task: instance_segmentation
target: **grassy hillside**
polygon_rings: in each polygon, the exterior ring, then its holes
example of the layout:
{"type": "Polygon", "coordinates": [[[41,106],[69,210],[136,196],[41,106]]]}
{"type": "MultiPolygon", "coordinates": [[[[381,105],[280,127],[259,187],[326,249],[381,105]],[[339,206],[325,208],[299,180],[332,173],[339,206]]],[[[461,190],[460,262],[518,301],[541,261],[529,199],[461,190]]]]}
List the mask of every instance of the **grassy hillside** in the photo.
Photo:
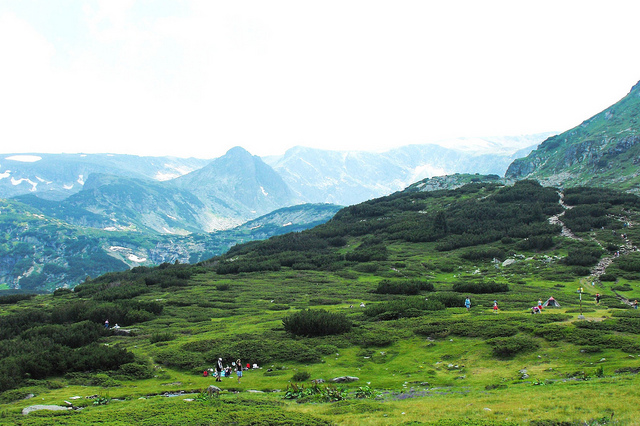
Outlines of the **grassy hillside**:
{"type": "Polygon", "coordinates": [[[577,126],[559,135],[551,137],[545,141],[525,158],[515,160],[509,167],[506,173],[506,178],[519,179],[525,178],[536,179],[549,185],[566,187],[587,186],[613,187],[625,191],[636,192],[640,181],[637,157],[640,153],[640,124],[637,119],[640,108],[640,84],[636,84],[628,95],[615,104],[577,126]]]}
{"type": "Polygon", "coordinates": [[[169,265],[107,274],[50,296],[0,298],[0,403],[0,421],[9,424],[297,424],[433,424],[447,425],[534,424],[540,425],[635,424],[640,316],[626,301],[640,298],[640,257],[633,247],[640,237],[637,226],[640,203],[638,197],[605,190],[579,188],[562,192],[523,180],[509,188],[496,183],[473,183],[454,190],[400,193],[343,209],[331,221],[312,229],[238,246],[224,255],[195,265],[169,265]],[[242,380],[223,378],[221,383],[202,375],[221,356],[227,365],[238,358],[261,367],[246,371],[242,380]],[[65,401],[83,410],[39,411],[23,416],[21,409],[38,404],[66,405],[65,401]],[[533,316],[530,307],[552,296],[562,305],[533,316]],[[219,397],[200,392],[213,384],[223,389],[219,397]],[[349,383],[332,383],[332,379],[347,376],[359,378],[349,383]],[[105,318],[122,328],[104,330],[105,318]],[[598,305],[594,299],[596,292],[603,295],[598,305]],[[463,307],[468,296],[472,308],[463,307]]]}

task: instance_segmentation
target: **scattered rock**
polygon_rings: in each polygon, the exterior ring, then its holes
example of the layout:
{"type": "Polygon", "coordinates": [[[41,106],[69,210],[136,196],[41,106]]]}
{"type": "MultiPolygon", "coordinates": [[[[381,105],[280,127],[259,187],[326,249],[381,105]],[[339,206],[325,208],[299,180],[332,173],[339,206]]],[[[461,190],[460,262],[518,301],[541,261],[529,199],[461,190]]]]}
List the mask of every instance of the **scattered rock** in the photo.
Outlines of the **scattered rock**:
{"type": "Polygon", "coordinates": [[[69,398],[72,400],[75,400],[83,398],[80,396],[74,396],[69,398]]]}
{"type": "Polygon", "coordinates": [[[347,383],[357,381],[360,379],[358,377],[348,376],[341,376],[343,377],[338,377],[331,380],[334,383],[347,383]]]}
{"type": "Polygon", "coordinates": [[[515,263],[516,263],[516,259],[506,259],[502,264],[503,267],[509,266],[515,263]]]}
{"type": "Polygon", "coordinates": [[[247,390],[248,393],[264,393],[264,392],[259,390],[255,390],[251,389],[252,390],[247,390]]]}
{"type": "Polygon", "coordinates": [[[218,387],[213,385],[209,385],[207,389],[207,394],[210,395],[210,396],[216,394],[214,395],[219,396],[219,394],[221,391],[222,390],[218,387]]]}
{"type": "Polygon", "coordinates": [[[489,408],[484,408],[485,411],[493,411],[489,408]]]}
{"type": "Polygon", "coordinates": [[[325,380],[323,379],[315,379],[310,382],[317,384],[325,383],[325,380]]]}
{"type": "Polygon", "coordinates": [[[26,395],[24,399],[25,400],[31,399],[32,398],[36,396],[32,393],[31,393],[27,395],[26,395]]]}
{"type": "Polygon", "coordinates": [[[27,407],[22,410],[22,414],[24,415],[28,415],[30,413],[34,411],[43,410],[58,411],[63,410],[69,410],[72,408],[70,407],[66,407],[55,405],[32,405],[34,406],[27,407]]]}

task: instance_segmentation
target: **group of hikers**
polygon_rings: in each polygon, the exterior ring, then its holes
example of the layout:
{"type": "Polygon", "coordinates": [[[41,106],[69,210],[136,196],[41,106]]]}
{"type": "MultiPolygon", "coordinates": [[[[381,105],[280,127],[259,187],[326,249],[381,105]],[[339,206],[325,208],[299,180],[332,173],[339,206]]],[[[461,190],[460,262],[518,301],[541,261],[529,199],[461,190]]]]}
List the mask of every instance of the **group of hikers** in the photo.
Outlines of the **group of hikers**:
{"type": "Polygon", "coordinates": [[[228,365],[224,366],[222,357],[218,359],[214,367],[203,371],[203,376],[206,377],[210,376],[215,377],[217,382],[221,382],[223,377],[231,377],[234,370],[236,373],[239,385],[243,376],[243,371],[253,368],[258,368],[258,364],[253,364],[253,367],[249,362],[244,367],[240,358],[230,364],[231,366],[228,365]]]}
{"type": "MultiPolygon", "coordinates": [[[[543,308],[548,305],[555,306],[559,306],[556,300],[551,296],[544,304],[541,299],[539,299],[537,305],[531,308],[531,313],[536,314],[541,313],[543,308]]],[[[470,311],[471,306],[471,302],[470,297],[466,297],[465,302],[464,300],[464,305],[467,311],[470,311]]],[[[497,313],[499,309],[497,300],[494,300],[492,309],[494,313],[497,313]]],[[[600,298],[600,294],[596,294],[596,303],[599,303],[600,298]]]]}

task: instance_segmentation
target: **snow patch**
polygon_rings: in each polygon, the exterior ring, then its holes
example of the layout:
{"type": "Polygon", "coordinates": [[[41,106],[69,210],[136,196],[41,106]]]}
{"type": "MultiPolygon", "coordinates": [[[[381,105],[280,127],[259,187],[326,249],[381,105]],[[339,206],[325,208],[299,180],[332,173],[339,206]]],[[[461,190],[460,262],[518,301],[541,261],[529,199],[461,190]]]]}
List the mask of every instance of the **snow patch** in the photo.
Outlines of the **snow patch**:
{"type": "Polygon", "coordinates": [[[72,185],[63,185],[63,188],[67,190],[71,190],[74,186],[74,184],[70,184],[72,185]]]}
{"type": "Polygon", "coordinates": [[[129,260],[138,263],[144,262],[148,259],[140,257],[139,257],[133,254],[129,254],[127,257],[129,260]]]}
{"type": "Polygon", "coordinates": [[[6,178],[10,177],[10,170],[9,170],[5,171],[6,172],[0,174],[0,179],[6,178]]]}
{"type": "Polygon", "coordinates": [[[21,162],[27,162],[31,163],[32,162],[36,162],[42,159],[42,157],[30,155],[15,155],[13,156],[5,157],[6,160],[9,160],[21,162]]]}
{"type": "Polygon", "coordinates": [[[16,179],[12,177],[11,180],[12,185],[16,186],[22,183],[22,182],[26,182],[33,186],[29,190],[30,192],[34,192],[36,191],[37,183],[34,182],[29,179],[25,178],[20,179],[16,179]]]}
{"type": "Polygon", "coordinates": [[[268,194],[265,190],[264,187],[261,186],[260,188],[263,194],[263,195],[268,196],[268,194]]]}
{"type": "Polygon", "coordinates": [[[37,176],[36,175],[36,179],[42,183],[44,183],[48,185],[54,183],[51,181],[46,181],[46,180],[41,178],[37,176]]]}
{"type": "Polygon", "coordinates": [[[289,222],[282,225],[284,227],[291,226],[292,224],[292,222],[289,222]]]}
{"type": "Polygon", "coordinates": [[[160,171],[158,171],[154,177],[155,180],[162,181],[166,181],[174,179],[182,175],[175,173],[168,173],[160,171]]]}
{"type": "Polygon", "coordinates": [[[80,175],[79,176],[77,181],[80,185],[84,185],[85,181],[84,183],[84,178],[82,174],[80,175]]]}
{"type": "Polygon", "coordinates": [[[168,214],[166,214],[167,217],[175,221],[177,221],[177,218],[168,214]]]}
{"type": "Polygon", "coordinates": [[[158,171],[154,177],[154,179],[160,181],[164,181],[171,180],[176,178],[188,174],[196,169],[184,166],[181,167],[169,164],[163,164],[166,170],[162,171],[158,171]]]}

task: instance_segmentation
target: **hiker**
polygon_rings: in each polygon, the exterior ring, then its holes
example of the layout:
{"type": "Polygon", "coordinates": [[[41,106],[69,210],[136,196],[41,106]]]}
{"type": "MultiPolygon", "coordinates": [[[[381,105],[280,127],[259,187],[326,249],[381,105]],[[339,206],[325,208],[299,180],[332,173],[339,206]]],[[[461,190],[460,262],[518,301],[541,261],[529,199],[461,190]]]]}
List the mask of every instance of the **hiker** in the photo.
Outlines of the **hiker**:
{"type": "Polygon", "coordinates": [[[498,312],[498,308],[497,301],[498,300],[494,301],[493,309],[494,313],[497,313],[498,312]]]}
{"type": "Polygon", "coordinates": [[[468,311],[470,310],[471,302],[469,297],[466,298],[464,303],[467,310],[468,311]]]}
{"type": "Polygon", "coordinates": [[[225,369],[224,374],[225,377],[231,377],[232,375],[232,370],[231,366],[227,366],[225,369]]]}
{"type": "Polygon", "coordinates": [[[636,300],[634,300],[633,304],[632,302],[632,306],[634,309],[638,309],[638,301],[636,300]]]}
{"type": "Polygon", "coordinates": [[[217,382],[221,381],[221,377],[223,369],[222,358],[219,358],[215,367],[216,375],[216,380],[217,382]]]}
{"type": "Polygon", "coordinates": [[[208,377],[208,370],[205,369],[203,372],[203,377],[208,377]]]}
{"type": "Polygon", "coordinates": [[[541,299],[539,299],[538,304],[538,309],[541,311],[543,307],[543,303],[541,299]]]}
{"type": "Polygon", "coordinates": [[[243,369],[242,364],[240,359],[239,359],[237,360],[236,361],[236,370],[238,381],[238,383],[239,385],[243,374],[243,369]]]}
{"type": "Polygon", "coordinates": [[[595,300],[597,305],[599,305],[600,299],[601,299],[601,295],[598,293],[596,293],[595,300]]]}
{"type": "Polygon", "coordinates": [[[105,329],[109,329],[109,321],[110,320],[106,319],[104,325],[105,329]]]}

